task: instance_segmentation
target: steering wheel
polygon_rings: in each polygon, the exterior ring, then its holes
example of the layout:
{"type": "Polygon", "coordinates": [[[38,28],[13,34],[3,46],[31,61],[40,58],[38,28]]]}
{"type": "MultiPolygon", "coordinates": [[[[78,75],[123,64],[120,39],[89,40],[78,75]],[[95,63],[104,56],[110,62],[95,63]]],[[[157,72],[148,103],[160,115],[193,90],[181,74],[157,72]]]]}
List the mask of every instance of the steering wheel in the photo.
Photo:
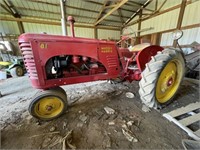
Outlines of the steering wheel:
{"type": "Polygon", "coordinates": [[[128,43],[128,40],[131,39],[135,42],[136,36],[136,32],[134,32],[134,30],[130,27],[127,27],[123,28],[120,42],[124,41],[128,46],[132,45],[128,43]]]}

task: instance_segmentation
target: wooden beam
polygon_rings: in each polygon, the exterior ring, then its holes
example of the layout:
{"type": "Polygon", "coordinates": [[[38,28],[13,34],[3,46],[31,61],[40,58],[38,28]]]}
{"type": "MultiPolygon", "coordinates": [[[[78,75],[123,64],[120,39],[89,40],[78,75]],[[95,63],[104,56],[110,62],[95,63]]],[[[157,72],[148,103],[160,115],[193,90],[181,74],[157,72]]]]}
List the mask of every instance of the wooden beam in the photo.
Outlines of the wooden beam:
{"type": "MultiPolygon", "coordinates": [[[[175,6],[174,6],[167,9],[159,12],[157,10],[156,12],[151,14],[148,16],[142,18],[142,22],[143,21],[150,19],[159,15],[161,15],[165,13],[169,12],[176,9],[180,8],[181,5],[180,4],[175,6]]],[[[130,26],[138,23],[139,19],[135,21],[126,25],[126,26],[130,26]]],[[[186,4],[187,5],[191,4],[190,0],[189,2],[188,0],[186,4]]]]}
{"type": "Polygon", "coordinates": [[[136,10],[138,11],[134,13],[123,25],[124,26],[128,24],[135,16],[137,16],[141,9],[142,10],[144,8],[154,0],[149,0],[141,6],[140,9],[136,10]]]}
{"type": "Polygon", "coordinates": [[[110,15],[119,8],[127,2],[129,0],[123,0],[117,4],[117,6],[112,9],[105,15],[97,21],[93,24],[96,25],[98,24],[102,21],[107,17],[110,15]]]}
{"type": "MultiPolygon", "coordinates": [[[[74,9],[75,11],[79,10],[88,12],[92,13],[90,12],[94,13],[98,13],[97,14],[100,12],[95,10],[83,8],[72,6],[66,5],[66,8],[74,9]]],[[[28,1],[38,3],[45,4],[49,5],[56,6],[60,7],[60,4],[59,3],[55,3],[47,2],[40,0],[25,0],[23,1],[28,1]]],[[[117,17],[118,17],[118,15],[112,14],[110,15],[117,17]]]]}
{"type": "Polygon", "coordinates": [[[100,11],[99,12],[99,13],[96,18],[95,22],[99,21],[98,20],[101,16],[108,2],[108,0],[104,0],[104,4],[102,6],[100,11]]]}
{"type": "MultiPolygon", "coordinates": [[[[34,11],[38,12],[51,14],[55,14],[60,16],[62,14],[59,12],[50,11],[48,10],[49,11],[39,9],[35,9],[23,7],[14,7],[21,10],[34,11]]],[[[95,17],[86,16],[78,15],[67,13],[68,16],[79,17],[93,19],[95,19],[95,17]]]]}
{"type": "Polygon", "coordinates": [[[17,21],[17,23],[19,30],[20,34],[21,34],[25,33],[24,27],[22,22],[21,21],[17,21]]]}
{"type": "MultiPolygon", "coordinates": [[[[141,29],[141,25],[142,21],[141,22],[142,14],[142,10],[140,10],[139,15],[139,20],[138,27],[138,31],[142,30],[141,29]]],[[[140,37],[140,33],[139,31],[137,36],[140,37]]]]}
{"type": "MultiPolygon", "coordinates": [[[[15,7],[15,8],[29,11],[33,11],[45,13],[51,14],[55,14],[60,16],[60,13],[58,12],[48,11],[37,9],[28,8],[24,7],[15,7]]],[[[94,17],[86,16],[71,14],[67,13],[68,16],[70,16],[70,15],[74,17],[77,17],[89,19],[97,19],[94,17]]],[[[111,19],[106,19],[106,21],[112,22],[116,22],[120,23],[120,21],[110,20],[111,19]]],[[[31,16],[34,17],[39,18],[39,17],[35,16],[31,16]]],[[[51,18],[47,18],[45,19],[49,19],[51,18]]],[[[40,19],[41,18],[43,17],[40,17],[40,19]]],[[[26,16],[25,14],[24,16],[26,16]]]]}
{"type": "MultiPolygon", "coordinates": [[[[176,29],[181,29],[182,21],[184,16],[185,6],[186,8],[186,3],[187,1],[186,0],[182,0],[182,1],[179,14],[178,20],[177,24],[176,29]]],[[[177,40],[174,40],[173,45],[175,48],[177,45],[177,40]]]]}
{"type": "Polygon", "coordinates": [[[109,5],[104,7],[105,9],[109,9],[117,6],[115,5],[117,4],[112,4],[114,5],[109,5]]]}
{"type": "Polygon", "coordinates": [[[158,0],[156,0],[155,3],[155,12],[158,8],[158,0]]]}
{"type": "MultiPolygon", "coordinates": [[[[181,30],[185,30],[195,28],[199,28],[200,26],[200,24],[192,24],[194,25],[190,25],[181,27],[181,30]]],[[[177,29],[175,28],[171,29],[166,30],[153,33],[154,34],[160,34],[160,35],[165,33],[169,33],[174,31],[177,29]]],[[[147,34],[143,36],[149,36],[153,34],[151,33],[152,34],[147,34]]],[[[167,47],[171,47],[173,46],[169,46],[167,47]]]]}
{"type": "MultiPolygon", "coordinates": [[[[21,18],[21,16],[17,11],[13,4],[9,1],[8,2],[4,0],[3,1],[10,11],[10,14],[15,18],[21,18]]],[[[21,34],[25,33],[23,23],[21,21],[17,21],[18,28],[20,33],[21,34]]]]}
{"type": "Polygon", "coordinates": [[[98,30],[96,26],[94,28],[94,38],[97,39],[98,39],[98,30]]]}
{"type": "Polygon", "coordinates": [[[123,16],[120,8],[117,10],[122,24],[125,22],[123,18],[123,16]]]}
{"type": "Polygon", "coordinates": [[[186,3],[187,1],[186,0],[182,0],[181,6],[179,14],[178,22],[177,23],[177,27],[175,28],[180,29],[181,27],[184,15],[185,7],[186,7],[186,3]]]}
{"type": "Polygon", "coordinates": [[[168,0],[165,0],[160,6],[157,11],[158,12],[159,12],[167,1],[168,0]]]}
{"type": "MultiPolygon", "coordinates": [[[[4,17],[0,17],[0,20],[9,21],[18,21],[32,23],[43,24],[52,25],[56,25],[61,26],[61,23],[56,21],[51,21],[41,20],[37,19],[39,20],[34,19],[22,18],[16,18],[6,17],[2,16],[4,17]]],[[[100,26],[99,27],[98,25],[98,29],[104,29],[111,30],[115,30],[119,31],[121,29],[117,27],[100,26]]],[[[75,24],[75,27],[90,28],[96,28],[93,26],[89,25],[85,25],[75,24]]]]}
{"type": "Polygon", "coordinates": [[[130,1],[128,2],[133,4],[134,5],[141,6],[144,5],[135,1],[130,1]]]}
{"type": "MultiPolygon", "coordinates": [[[[98,0],[94,1],[88,0],[83,0],[83,1],[94,4],[99,5],[103,5],[103,3],[96,1],[98,0]]],[[[131,9],[123,8],[120,9],[122,10],[131,12],[135,12],[131,9]]],[[[115,5],[108,5],[110,6],[106,6],[105,9],[109,9],[110,8],[115,7],[115,5]]],[[[125,5],[127,5],[126,3],[125,5]]],[[[128,18],[128,17],[127,16],[127,18],[128,18]]]]}
{"type": "Polygon", "coordinates": [[[7,8],[4,4],[0,3],[0,6],[6,11],[10,14],[12,15],[11,11],[7,8]]]}
{"type": "Polygon", "coordinates": [[[20,15],[14,7],[11,1],[7,1],[3,0],[3,1],[7,7],[10,11],[11,15],[16,18],[20,18],[21,16],[20,15]]]}
{"type": "MultiPolygon", "coordinates": [[[[132,1],[127,2],[130,4],[133,4],[130,6],[138,6],[140,7],[144,4],[136,2],[132,1]]],[[[147,8],[142,8],[145,10],[153,12],[155,11],[147,8]]]]}

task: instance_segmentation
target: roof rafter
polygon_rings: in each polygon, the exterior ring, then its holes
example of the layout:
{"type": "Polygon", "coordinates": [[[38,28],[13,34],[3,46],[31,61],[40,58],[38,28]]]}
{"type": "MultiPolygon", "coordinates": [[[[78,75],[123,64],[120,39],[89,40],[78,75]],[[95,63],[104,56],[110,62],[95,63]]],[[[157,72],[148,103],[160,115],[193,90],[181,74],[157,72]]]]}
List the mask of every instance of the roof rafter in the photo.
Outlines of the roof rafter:
{"type": "Polygon", "coordinates": [[[122,23],[122,24],[126,21],[124,21],[122,13],[120,8],[116,11],[118,11],[119,16],[122,23]]]}
{"type": "Polygon", "coordinates": [[[95,22],[100,18],[102,14],[105,9],[106,6],[108,2],[108,0],[104,0],[104,4],[102,6],[101,10],[99,12],[98,16],[96,18],[95,22]]]}
{"type": "MultiPolygon", "coordinates": [[[[78,10],[86,11],[89,12],[98,13],[100,12],[95,10],[89,9],[88,9],[77,7],[66,5],[66,9],[67,8],[78,10]]],[[[47,2],[40,0],[23,0],[25,1],[34,2],[43,4],[47,4],[53,6],[59,6],[60,8],[60,4],[58,3],[53,3],[47,2]]],[[[112,16],[118,17],[118,15],[116,15],[112,14],[112,16]]],[[[126,18],[128,18],[127,16],[126,18]]]]}
{"type": "Polygon", "coordinates": [[[119,8],[125,4],[128,0],[124,0],[120,1],[117,5],[118,6],[116,6],[112,9],[105,15],[99,19],[99,20],[94,23],[95,27],[97,25],[107,17],[110,15],[119,8]]]}
{"type": "Polygon", "coordinates": [[[21,16],[20,15],[16,10],[10,1],[3,0],[3,1],[7,8],[10,12],[10,13],[13,17],[20,18],[21,16]]]}
{"type": "MultiPolygon", "coordinates": [[[[96,1],[87,0],[83,0],[83,1],[93,4],[99,5],[103,5],[103,3],[96,1]]],[[[135,12],[133,10],[125,8],[121,8],[121,10],[131,12],[135,12]]],[[[106,9],[109,8],[115,7],[117,5],[109,5],[111,6],[106,6],[106,9]]],[[[125,5],[127,5],[126,3],[125,5]]]]}
{"type": "Polygon", "coordinates": [[[7,8],[4,4],[0,3],[0,6],[10,14],[12,15],[11,11],[7,8]]]}
{"type": "MultiPolygon", "coordinates": [[[[7,0],[3,0],[3,1],[7,7],[10,11],[10,13],[13,17],[17,18],[21,18],[21,16],[16,9],[12,2],[9,0],[5,1],[7,0]]],[[[25,33],[24,27],[22,22],[21,21],[17,21],[18,28],[21,34],[24,33],[25,33]]]]}
{"type": "MultiPolygon", "coordinates": [[[[59,25],[60,27],[60,22],[56,21],[51,21],[41,20],[37,19],[39,20],[34,19],[22,18],[4,17],[0,17],[0,20],[11,21],[19,21],[23,22],[36,23],[42,24],[53,25],[59,25]]],[[[120,28],[118,27],[98,26],[98,29],[104,29],[115,30],[119,30],[120,28]]],[[[75,27],[91,28],[96,28],[93,26],[89,25],[85,25],[75,24],[75,27]]]]}
{"type": "MultiPolygon", "coordinates": [[[[39,9],[34,9],[23,7],[16,7],[14,8],[26,10],[39,12],[44,13],[54,14],[57,15],[61,15],[59,12],[47,11],[39,9]]],[[[79,17],[89,19],[93,19],[94,20],[97,18],[88,16],[76,15],[67,13],[69,14],[67,15],[72,15],[74,17],[79,17]]],[[[105,19],[107,21],[120,23],[120,21],[113,20],[105,19]]],[[[23,14],[22,17],[24,16],[23,14]]]]}
{"type": "Polygon", "coordinates": [[[138,15],[141,10],[142,10],[154,0],[148,0],[140,7],[141,8],[137,10],[137,12],[132,15],[123,25],[124,26],[128,24],[134,17],[138,15]]]}
{"type": "MultiPolygon", "coordinates": [[[[143,4],[137,2],[131,1],[129,1],[128,4],[132,6],[137,6],[141,7],[143,4]]],[[[143,10],[146,10],[152,12],[155,11],[147,8],[143,8],[143,10]]]]}

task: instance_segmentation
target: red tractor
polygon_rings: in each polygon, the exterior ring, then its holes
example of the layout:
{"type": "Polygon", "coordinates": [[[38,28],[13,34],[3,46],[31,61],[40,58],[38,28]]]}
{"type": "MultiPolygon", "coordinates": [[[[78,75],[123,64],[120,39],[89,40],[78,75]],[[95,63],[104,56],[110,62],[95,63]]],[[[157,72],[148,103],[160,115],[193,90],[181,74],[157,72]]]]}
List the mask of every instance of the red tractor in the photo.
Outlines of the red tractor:
{"type": "Polygon", "coordinates": [[[71,16],[70,21],[72,36],[56,36],[45,34],[22,34],[19,38],[19,46],[21,50],[29,77],[33,87],[39,89],[43,89],[34,98],[29,107],[30,114],[35,117],[42,120],[50,120],[59,116],[65,112],[67,107],[67,96],[65,91],[59,86],[64,85],[86,82],[101,80],[106,80],[119,79],[123,81],[128,80],[128,81],[139,80],[140,89],[139,91],[140,97],[143,103],[150,107],[159,108],[164,105],[165,105],[171,101],[178,89],[184,74],[185,63],[181,51],[173,48],[165,50],[161,46],[141,44],[133,47],[131,49],[118,47],[116,43],[111,41],[100,40],[85,38],[79,38],[74,36],[74,21],[71,16]]]}

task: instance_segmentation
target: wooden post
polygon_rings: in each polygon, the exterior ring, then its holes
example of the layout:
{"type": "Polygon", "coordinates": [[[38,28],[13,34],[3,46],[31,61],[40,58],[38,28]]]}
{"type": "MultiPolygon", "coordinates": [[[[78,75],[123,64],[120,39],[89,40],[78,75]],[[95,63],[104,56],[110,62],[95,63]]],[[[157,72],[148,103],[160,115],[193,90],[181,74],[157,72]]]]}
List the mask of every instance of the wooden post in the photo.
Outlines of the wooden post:
{"type": "MultiPolygon", "coordinates": [[[[142,15],[142,8],[139,13],[139,18],[138,27],[138,31],[142,30],[141,29],[141,25],[142,19],[141,21],[142,15]]],[[[140,32],[138,32],[137,35],[136,43],[139,44],[141,42],[140,39],[140,32]]]]}
{"type": "MultiPolygon", "coordinates": [[[[188,0],[182,0],[181,6],[178,19],[177,25],[176,29],[181,29],[182,21],[183,21],[184,13],[187,1],[188,0]]],[[[173,45],[173,47],[176,47],[177,46],[177,42],[178,41],[174,40],[173,45]]]]}
{"type": "Polygon", "coordinates": [[[17,21],[17,23],[19,30],[20,34],[21,34],[25,33],[24,27],[22,22],[21,21],[17,21]]]}
{"type": "Polygon", "coordinates": [[[94,38],[97,39],[98,39],[98,30],[96,26],[95,25],[94,32],[94,38]]]}

